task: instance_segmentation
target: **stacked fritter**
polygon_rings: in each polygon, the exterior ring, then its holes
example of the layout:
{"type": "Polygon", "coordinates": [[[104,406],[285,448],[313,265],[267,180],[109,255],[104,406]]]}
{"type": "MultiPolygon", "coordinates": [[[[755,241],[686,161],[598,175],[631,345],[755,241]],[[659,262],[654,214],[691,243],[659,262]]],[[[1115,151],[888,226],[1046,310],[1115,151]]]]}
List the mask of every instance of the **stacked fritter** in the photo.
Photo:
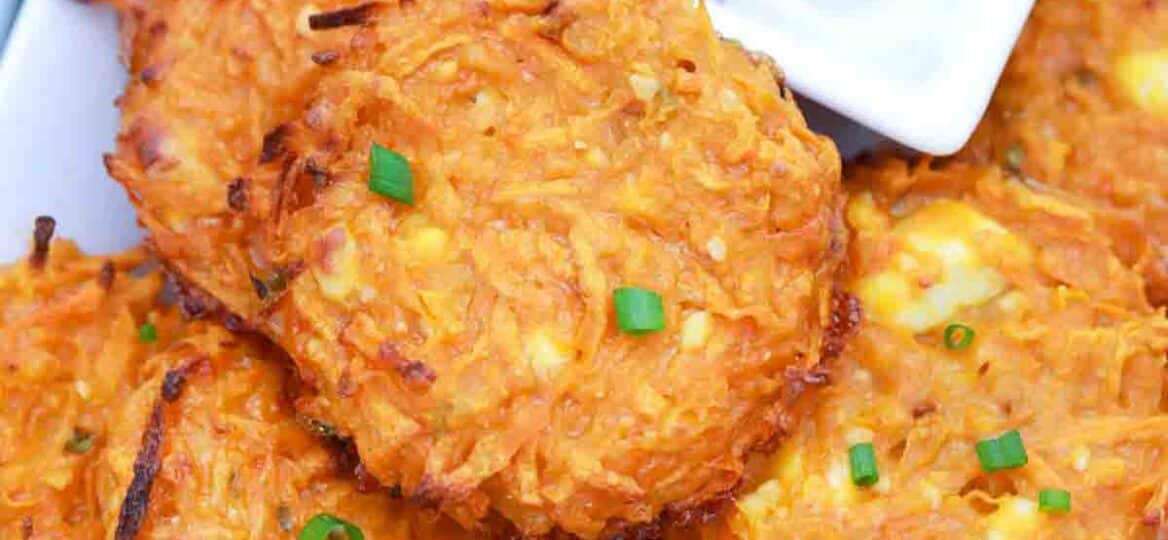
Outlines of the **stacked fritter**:
{"type": "Polygon", "coordinates": [[[0,269],[0,349],[6,362],[0,388],[5,413],[0,414],[0,490],[0,536],[7,538],[290,538],[321,514],[357,523],[369,538],[418,539],[466,537],[453,523],[394,499],[394,493],[360,474],[350,448],[332,433],[310,430],[289,404],[297,389],[280,352],[264,342],[203,322],[183,322],[164,278],[142,249],[108,258],[85,258],[67,241],[49,245],[45,237],[43,256],[0,269]]]}
{"type": "Polygon", "coordinates": [[[790,426],[786,409],[820,361],[842,236],[838,215],[839,158],[831,141],[809,130],[772,64],[718,38],[702,8],[686,0],[434,2],[388,2],[346,6],[300,2],[126,2],[121,1],[133,80],[122,102],[124,120],[117,153],[106,158],[111,174],[127,188],[160,256],[199,298],[187,313],[220,315],[232,328],[259,329],[290,354],[307,389],[296,407],[351,439],[371,476],[422,503],[437,506],[470,529],[499,514],[528,536],[563,531],[589,538],[645,527],[660,517],[683,517],[737,486],[747,454],[772,447],[790,426]]]}
{"type": "Polygon", "coordinates": [[[832,386],[802,407],[799,427],[779,452],[752,468],[734,513],[707,534],[753,538],[1158,538],[1168,537],[1168,322],[1163,311],[1165,250],[1165,191],[1168,187],[1168,7],[1162,2],[1039,1],[976,137],[956,158],[907,160],[884,156],[847,167],[850,289],[863,306],[867,321],[841,357],[831,364],[832,386]],[[1005,437],[1020,441],[1018,459],[996,464],[991,451],[1005,437]],[[876,473],[851,477],[856,459],[876,473]]]}
{"type": "Polygon", "coordinates": [[[153,251],[176,279],[166,284],[143,250],[104,259],[83,258],[66,242],[50,247],[51,220],[39,221],[33,255],[0,273],[1,380],[0,529],[6,537],[221,538],[701,537],[706,538],[1156,538],[1168,535],[1168,392],[1164,210],[1168,168],[1168,7],[1156,1],[1039,1],[975,140],[954,159],[869,157],[846,170],[848,200],[841,219],[838,157],[831,142],[810,132],[770,62],[718,38],[701,7],[686,0],[516,0],[412,2],[113,0],[122,16],[131,75],[117,151],[106,163],[134,200],[153,251]],[[722,518],[697,530],[668,525],[707,517],[729,496],[722,518]]]}

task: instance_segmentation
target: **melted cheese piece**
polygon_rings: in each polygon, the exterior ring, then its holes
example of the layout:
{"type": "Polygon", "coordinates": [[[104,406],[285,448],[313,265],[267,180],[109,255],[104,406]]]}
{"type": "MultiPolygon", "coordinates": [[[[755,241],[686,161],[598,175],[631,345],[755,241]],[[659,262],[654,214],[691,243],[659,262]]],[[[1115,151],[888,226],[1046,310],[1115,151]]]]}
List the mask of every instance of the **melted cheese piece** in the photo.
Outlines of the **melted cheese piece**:
{"type": "Polygon", "coordinates": [[[1131,53],[1119,59],[1116,66],[1116,75],[1131,99],[1141,108],[1160,116],[1168,117],[1168,49],[1157,49],[1159,50],[1131,53]]]}
{"type": "Polygon", "coordinates": [[[1042,515],[1038,512],[1036,503],[1032,500],[1014,496],[1010,496],[1001,500],[997,509],[984,518],[986,529],[985,539],[990,540],[1004,540],[1018,538],[1033,538],[1041,525],[1042,515]]]}
{"type": "Polygon", "coordinates": [[[571,351],[561,340],[557,339],[546,329],[533,333],[525,343],[525,355],[528,362],[538,377],[544,381],[550,381],[572,358],[571,351]]]}
{"type": "MultiPolygon", "coordinates": [[[[994,262],[1012,258],[1030,259],[1031,255],[1025,244],[999,224],[965,203],[949,200],[938,200],[920,208],[893,225],[887,236],[889,251],[885,269],[860,278],[855,288],[872,318],[880,323],[916,332],[924,332],[951,321],[961,310],[983,304],[1007,290],[1008,283],[1004,275],[995,267],[994,262]]],[[[877,211],[870,197],[856,197],[850,204],[848,214],[853,226],[860,228],[880,222],[869,217],[877,211]]]]}

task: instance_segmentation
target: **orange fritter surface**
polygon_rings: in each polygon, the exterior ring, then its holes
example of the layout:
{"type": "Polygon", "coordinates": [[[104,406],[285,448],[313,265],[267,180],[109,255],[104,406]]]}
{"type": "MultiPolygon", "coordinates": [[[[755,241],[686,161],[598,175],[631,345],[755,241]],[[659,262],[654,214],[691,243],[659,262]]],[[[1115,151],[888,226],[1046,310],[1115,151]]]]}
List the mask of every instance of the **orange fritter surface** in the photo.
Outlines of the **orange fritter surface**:
{"type": "Polygon", "coordinates": [[[284,538],[296,534],[311,516],[325,511],[358,524],[369,538],[438,539],[468,537],[449,521],[392,499],[385,489],[366,479],[364,489],[352,479],[353,466],[340,443],[323,440],[309,433],[287,403],[283,356],[266,345],[202,323],[183,323],[174,309],[158,305],[163,280],[156,270],[134,278],[130,271],[148,262],[142,250],[105,259],[84,257],[67,241],[54,244],[43,268],[37,269],[24,262],[0,270],[0,349],[4,364],[0,385],[0,536],[7,538],[284,538]],[[157,330],[158,341],[143,344],[138,327],[149,320],[157,330]]]}
{"type": "Polygon", "coordinates": [[[278,187],[274,214],[263,229],[272,263],[263,328],[290,353],[319,395],[299,404],[352,436],[364,462],[385,483],[400,483],[409,495],[436,502],[468,526],[494,509],[532,535],[558,528],[586,537],[653,520],[660,512],[682,512],[737,485],[746,453],[770,446],[785,423],[787,379],[819,363],[836,252],[839,157],[831,141],[811,132],[771,64],[716,36],[703,8],[687,0],[416,2],[365,12],[366,25],[334,62],[302,118],[287,124],[281,155],[254,175],[278,187]],[[664,297],[665,331],[638,337],[621,333],[614,319],[613,290],[624,285],[651,289],[664,297]],[[401,153],[412,167],[415,202],[409,205],[378,195],[367,186],[373,142],[401,153]]]}
{"type": "Polygon", "coordinates": [[[1141,270],[1147,281],[1149,296],[1155,304],[1168,304],[1168,2],[1154,0],[1051,0],[1038,2],[998,88],[986,117],[962,157],[1005,165],[1040,183],[1090,200],[1099,207],[1092,210],[1123,261],[1141,270]]]}
{"type": "Polygon", "coordinates": [[[364,488],[352,479],[354,462],[341,442],[324,440],[305,429],[305,421],[296,417],[284,397],[286,373],[279,360],[283,357],[265,345],[196,322],[183,340],[146,364],[153,375],[126,397],[120,412],[119,424],[130,428],[115,432],[101,457],[99,495],[106,502],[119,501],[117,505],[103,504],[105,522],[122,534],[137,532],[137,538],[286,538],[298,533],[312,516],[324,512],[351,521],[370,539],[453,539],[470,537],[457,526],[434,511],[424,512],[390,496],[388,490],[369,480],[364,488]]]}
{"type": "Polygon", "coordinates": [[[99,523],[99,509],[92,494],[97,468],[94,456],[120,428],[112,418],[127,389],[138,379],[138,366],[170,340],[179,321],[173,310],[154,310],[162,281],[157,272],[136,279],[126,273],[147,260],[143,250],[105,259],[83,257],[71,243],[57,241],[48,252],[42,267],[23,261],[0,270],[0,468],[0,538],[80,537],[99,523]],[[139,344],[139,326],[149,321],[158,329],[159,340],[152,344],[139,344]]]}
{"type": "Polygon", "coordinates": [[[132,79],[119,103],[124,115],[116,151],[105,159],[109,173],[123,184],[138,210],[138,218],[150,233],[151,242],[169,267],[225,303],[230,310],[248,319],[260,308],[248,278],[257,254],[242,217],[243,207],[262,220],[270,189],[244,174],[265,156],[263,140],[269,148],[280,146],[278,134],[268,133],[284,118],[299,113],[321,71],[311,55],[329,51],[347,43],[347,30],[311,31],[308,15],[344,5],[344,0],[284,1],[230,0],[108,0],[121,14],[125,60],[132,79]]]}
{"type": "Polygon", "coordinates": [[[849,289],[862,301],[866,322],[841,357],[831,364],[832,385],[798,406],[799,425],[777,454],[753,467],[728,523],[705,531],[707,538],[1116,538],[1163,538],[1168,531],[1168,373],[1165,368],[1168,322],[1143,296],[1141,276],[1117,259],[1102,221],[1064,196],[1034,188],[994,167],[881,159],[851,168],[845,175],[852,195],[845,214],[851,231],[849,289]],[[1021,468],[984,473],[973,445],[1012,429],[1020,431],[1030,462],[1021,468]],[[874,445],[880,479],[872,487],[857,488],[850,477],[849,446],[869,442],[874,445]],[[1040,513],[1036,502],[1040,489],[1061,488],[1071,493],[1071,511],[1064,515],[1040,513]],[[968,326],[975,334],[967,348],[947,348],[943,333],[954,322],[968,326]]]}

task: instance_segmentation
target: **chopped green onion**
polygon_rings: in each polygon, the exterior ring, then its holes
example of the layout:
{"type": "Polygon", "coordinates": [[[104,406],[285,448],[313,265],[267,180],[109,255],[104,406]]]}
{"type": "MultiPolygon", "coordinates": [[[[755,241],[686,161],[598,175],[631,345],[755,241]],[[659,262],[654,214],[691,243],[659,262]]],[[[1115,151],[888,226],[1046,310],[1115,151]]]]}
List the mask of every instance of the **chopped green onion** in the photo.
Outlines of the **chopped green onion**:
{"type": "Polygon", "coordinates": [[[321,513],[310,519],[298,536],[298,540],[364,540],[364,535],[360,529],[351,523],[326,513],[321,513]]]}
{"type": "Polygon", "coordinates": [[[1022,167],[1024,158],[1024,152],[1022,146],[1016,143],[1007,149],[1004,156],[1007,167],[1014,171],[1020,171],[1022,167]]]}
{"type": "Polygon", "coordinates": [[[1015,468],[1023,466],[1028,463],[1028,458],[1020,433],[1016,430],[1011,430],[998,438],[1002,453],[1005,459],[1005,468],[1015,468]]]}
{"type": "Polygon", "coordinates": [[[139,329],[139,339],[141,343],[147,344],[156,342],[158,339],[158,330],[154,324],[148,322],[141,325],[139,329]]]}
{"type": "Polygon", "coordinates": [[[1071,495],[1068,491],[1060,489],[1044,489],[1040,491],[1038,498],[1039,510],[1048,513],[1066,513],[1070,511],[1071,507],[1071,495]]]}
{"type": "Polygon", "coordinates": [[[659,331],[665,328],[665,318],[663,304],[661,296],[653,291],[635,287],[623,287],[615,290],[614,295],[614,301],[618,325],[621,330],[628,334],[635,335],[641,335],[659,331]]]}
{"type": "Polygon", "coordinates": [[[849,449],[849,457],[851,472],[851,477],[854,484],[861,487],[871,486],[879,480],[879,477],[874,449],[872,443],[861,443],[853,445],[849,449]]]}
{"type": "Polygon", "coordinates": [[[78,454],[83,454],[89,451],[93,445],[94,434],[85,430],[75,427],[73,433],[65,445],[65,450],[71,453],[78,454]]]}
{"type": "Polygon", "coordinates": [[[947,349],[954,350],[959,350],[968,347],[974,339],[975,333],[973,329],[963,324],[954,323],[947,326],[944,331],[944,342],[947,349]]]}
{"type": "Polygon", "coordinates": [[[369,189],[376,193],[410,205],[414,204],[413,175],[409,164],[405,157],[374,142],[370,151],[370,172],[368,182],[369,189]]]}
{"type": "Polygon", "coordinates": [[[1002,455],[1000,445],[997,439],[985,439],[976,443],[975,450],[982,468],[985,472],[994,472],[1003,469],[1005,460],[1002,455]]]}
{"type": "Polygon", "coordinates": [[[1020,434],[1017,430],[1012,430],[997,438],[980,440],[975,446],[975,450],[982,468],[987,472],[995,472],[1000,470],[1018,468],[1028,463],[1028,458],[1020,434]]]}

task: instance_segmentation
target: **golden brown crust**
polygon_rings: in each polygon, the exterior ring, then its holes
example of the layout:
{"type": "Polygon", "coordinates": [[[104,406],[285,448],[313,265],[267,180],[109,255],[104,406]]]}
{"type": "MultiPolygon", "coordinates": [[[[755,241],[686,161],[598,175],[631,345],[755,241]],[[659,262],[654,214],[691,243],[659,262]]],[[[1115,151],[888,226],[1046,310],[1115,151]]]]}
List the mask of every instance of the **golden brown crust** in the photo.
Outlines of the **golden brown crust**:
{"type": "Polygon", "coordinates": [[[4,538],[277,538],[295,534],[312,515],[327,511],[359,525],[369,538],[408,539],[461,539],[469,536],[448,520],[395,499],[381,485],[353,480],[354,462],[338,458],[341,445],[319,439],[303,428],[285,395],[287,376],[282,353],[258,339],[236,335],[204,322],[182,322],[177,307],[160,305],[165,283],[156,265],[149,271],[144,249],[106,258],[84,257],[70,243],[58,241],[44,251],[39,268],[23,261],[0,270],[0,354],[4,376],[0,378],[0,532],[4,538]],[[142,343],[138,327],[148,320],[157,328],[157,342],[142,343]]]}
{"type": "MultiPolygon", "coordinates": [[[[748,477],[728,522],[702,531],[706,538],[937,538],[941,537],[1094,538],[1155,538],[1168,494],[1168,416],[1164,408],[1168,321],[1143,296],[1141,275],[1121,263],[1101,222],[1072,198],[1005,177],[999,167],[881,157],[847,169],[846,182],[852,197],[847,213],[850,228],[849,289],[866,299],[865,310],[874,312],[832,366],[832,385],[797,407],[798,422],[786,444],[748,477]],[[977,251],[984,266],[968,267],[958,288],[973,286],[986,267],[1004,277],[1003,290],[954,313],[941,324],[919,332],[878,316],[885,301],[900,305],[902,299],[873,294],[873,285],[889,272],[915,272],[919,282],[948,288],[947,273],[934,273],[923,256],[904,264],[908,248],[956,240],[977,251]],[[1030,461],[1025,467],[988,474],[980,469],[973,444],[1011,428],[1021,432],[1030,461]],[[848,446],[860,442],[874,443],[881,481],[870,488],[854,488],[848,475],[848,446]],[[1044,516],[1035,508],[1038,491],[1056,487],[1072,492],[1072,511],[1066,516],[1044,516]],[[970,347],[954,351],[943,345],[943,328],[952,321],[966,324],[977,332],[970,347]],[[981,232],[968,236],[961,217],[968,211],[980,214],[981,232]],[[929,237],[928,226],[944,234],[929,237]],[[929,213],[939,203],[945,211],[929,213]]],[[[960,245],[947,245],[949,259],[963,258],[960,245]]]]}
{"type": "Polygon", "coordinates": [[[271,159],[250,176],[275,188],[266,229],[272,273],[286,276],[284,293],[269,294],[266,331],[296,359],[300,372],[320,393],[299,405],[351,434],[370,472],[472,525],[493,507],[530,535],[554,528],[593,538],[608,522],[646,523],[671,505],[684,510],[721,495],[738,483],[744,455],[771,443],[785,419],[789,369],[806,370],[818,364],[830,304],[836,249],[838,156],[832,143],[808,130],[792,99],[780,93],[770,65],[717,38],[703,12],[680,0],[560,2],[552,9],[521,2],[429,2],[383,11],[331,65],[303,118],[282,125],[271,159]],[[667,331],[639,338],[622,335],[613,321],[612,290],[622,284],[650,288],[665,297],[667,331]],[[373,141],[406,155],[413,168],[416,203],[410,207],[371,192],[366,184],[373,141]],[[327,175],[327,185],[314,181],[314,170],[327,175]]]}
{"type": "Polygon", "coordinates": [[[368,538],[414,539],[467,537],[454,523],[395,499],[380,485],[355,480],[353,462],[343,454],[345,446],[326,437],[320,438],[304,428],[284,396],[286,385],[282,354],[265,344],[209,327],[197,326],[182,342],[154,361],[159,369],[155,376],[134,390],[121,408],[120,422],[140,429],[113,440],[99,468],[123,496],[117,512],[117,538],[154,537],[218,538],[239,535],[258,538],[273,538],[296,534],[312,516],[324,511],[357,524],[368,538]]]}
{"type": "Polygon", "coordinates": [[[144,249],[108,257],[84,257],[69,241],[50,242],[40,226],[33,259],[0,268],[0,440],[0,536],[7,538],[43,538],[78,537],[102,530],[100,511],[92,495],[96,457],[122,427],[115,421],[117,405],[125,392],[140,380],[139,365],[173,340],[180,323],[177,310],[156,305],[163,281],[157,272],[140,273],[148,261],[144,249]],[[138,327],[148,321],[157,328],[158,342],[140,343],[138,327]]]}
{"type": "Polygon", "coordinates": [[[1043,184],[1087,199],[1123,261],[1143,272],[1150,297],[1158,306],[1168,302],[1168,153],[1168,101],[1152,103],[1153,98],[1133,99],[1133,92],[1164,93],[1163,67],[1168,60],[1168,5],[1161,1],[1125,0],[1105,2],[1072,0],[1038,2],[1024,31],[982,123],[959,159],[1002,165],[1043,184]],[[1128,69],[1133,57],[1159,57],[1160,67],[1151,67],[1141,74],[1128,69]]]}
{"type": "Polygon", "coordinates": [[[262,220],[270,186],[248,181],[244,174],[257,160],[268,159],[279,150],[279,139],[271,131],[280,120],[298,113],[322,69],[309,57],[319,50],[341,48],[352,32],[345,29],[313,32],[308,26],[309,15],[349,4],[343,0],[290,2],[153,0],[110,0],[121,14],[124,57],[132,79],[119,102],[123,114],[116,152],[105,157],[108,172],[125,187],[158,252],[176,272],[224,303],[228,311],[246,320],[253,320],[259,307],[248,280],[259,261],[240,206],[250,200],[249,213],[262,220]]]}

